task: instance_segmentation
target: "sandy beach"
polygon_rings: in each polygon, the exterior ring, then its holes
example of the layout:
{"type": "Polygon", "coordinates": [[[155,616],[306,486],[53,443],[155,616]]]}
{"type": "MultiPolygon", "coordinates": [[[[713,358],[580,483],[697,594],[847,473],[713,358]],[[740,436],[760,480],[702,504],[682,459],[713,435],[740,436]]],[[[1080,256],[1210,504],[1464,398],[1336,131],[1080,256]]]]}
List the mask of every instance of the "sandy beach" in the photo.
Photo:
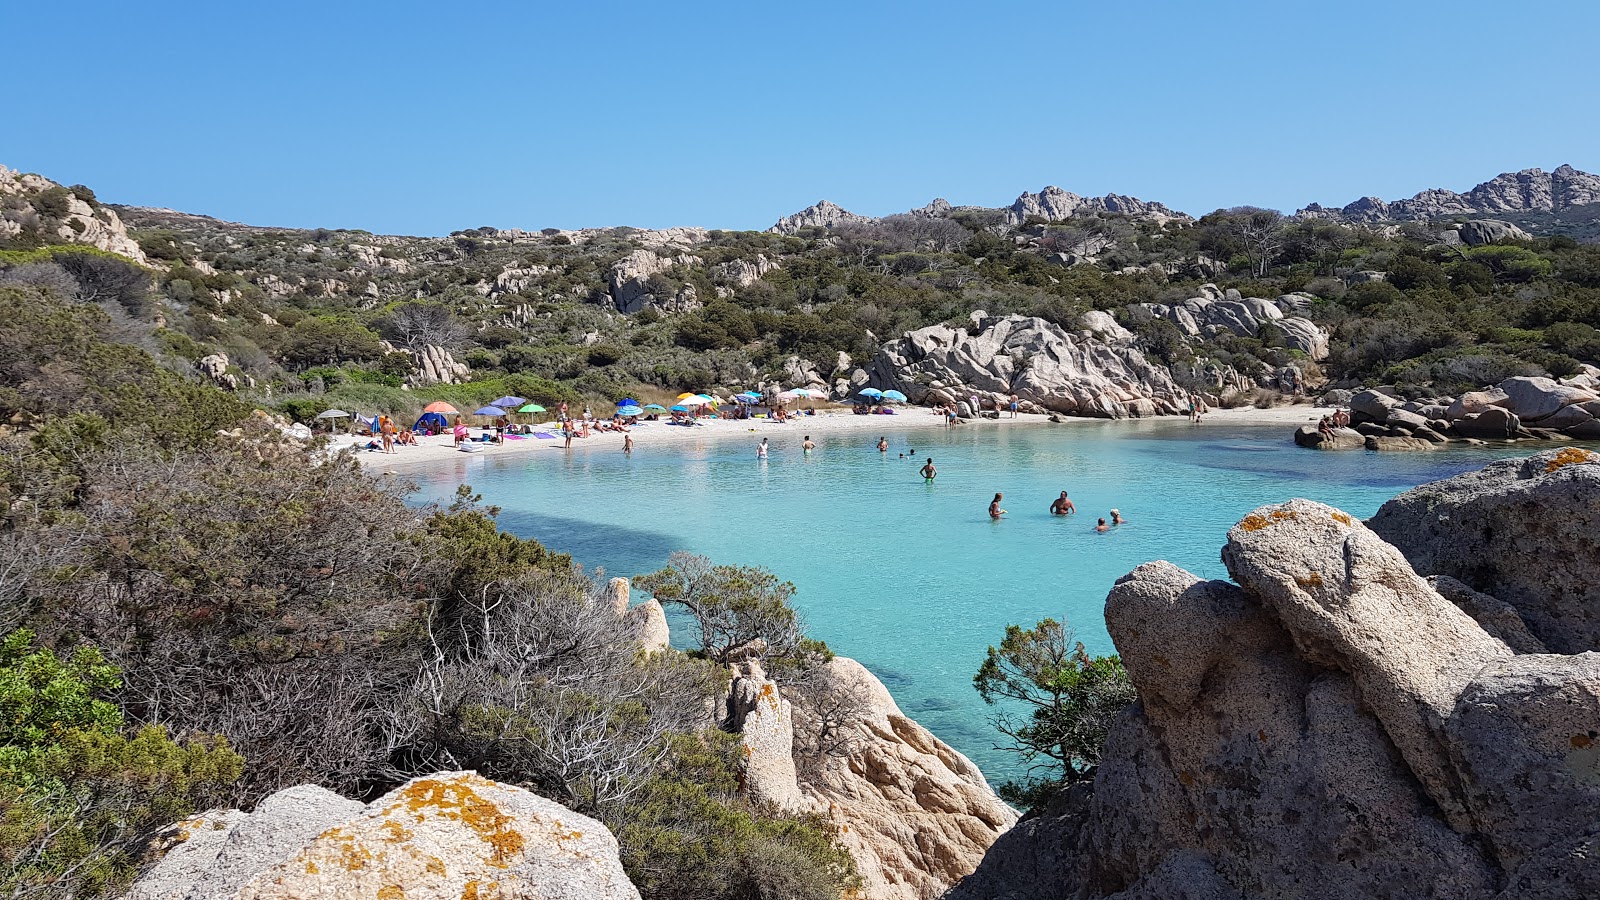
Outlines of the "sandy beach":
{"type": "MultiPolygon", "coordinates": [[[[912,407],[890,416],[858,416],[844,410],[818,412],[816,416],[795,417],[785,424],[765,419],[743,420],[704,419],[694,427],[669,426],[663,422],[644,423],[631,430],[636,452],[695,445],[704,442],[735,439],[758,440],[764,436],[785,441],[848,434],[869,442],[874,434],[889,434],[913,428],[938,427],[943,418],[927,409],[912,407]]],[[[507,440],[503,445],[488,444],[480,454],[467,454],[455,449],[450,435],[419,436],[417,445],[398,447],[394,454],[361,451],[356,456],[363,465],[375,471],[399,473],[458,463],[469,456],[502,456],[562,449],[563,441],[531,437],[507,440]]],[[[1286,440],[1293,427],[1314,422],[1333,409],[1303,404],[1263,410],[1251,407],[1213,410],[1206,414],[1203,423],[1283,426],[1286,440]]],[[[956,427],[971,429],[1027,427],[1069,427],[1106,422],[1102,419],[1063,417],[1055,424],[1046,415],[1020,414],[1014,419],[1003,414],[999,420],[979,419],[956,427]]],[[[623,434],[591,431],[590,437],[573,440],[573,452],[621,451],[623,434]]],[[[364,443],[369,439],[337,435],[330,444],[332,451],[364,443]]],[[[544,423],[537,429],[552,434],[559,432],[555,423],[544,423]]],[[[1169,416],[1157,420],[1180,422],[1183,417],[1169,416]]],[[[472,434],[477,437],[483,430],[474,427],[472,434]]]]}

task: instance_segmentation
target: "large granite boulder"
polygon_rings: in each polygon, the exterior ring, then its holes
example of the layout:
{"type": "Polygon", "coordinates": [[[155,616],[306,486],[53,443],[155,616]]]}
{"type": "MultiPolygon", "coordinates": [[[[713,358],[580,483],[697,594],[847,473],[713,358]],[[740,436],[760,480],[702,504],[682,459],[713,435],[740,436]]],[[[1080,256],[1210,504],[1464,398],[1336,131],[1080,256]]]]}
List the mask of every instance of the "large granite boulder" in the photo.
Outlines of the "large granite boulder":
{"type": "Polygon", "coordinates": [[[1351,397],[1350,406],[1352,414],[1362,417],[1367,421],[1383,425],[1387,420],[1390,410],[1399,405],[1399,401],[1393,397],[1371,389],[1358,392],[1351,397]]]}
{"type": "Polygon", "coordinates": [[[1567,405],[1584,403],[1599,399],[1594,393],[1580,388],[1560,384],[1552,379],[1539,377],[1514,377],[1501,382],[1496,389],[1507,396],[1501,405],[1519,417],[1523,422],[1544,424],[1543,420],[1553,415],[1567,405]]]}
{"type": "Polygon", "coordinates": [[[1363,449],[1366,438],[1359,432],[1350,428],[1337,428],[1328,433],[1322,433],[1316,425],[1305,425],[1297,429],[1294,435],[1294,441],[1297,446],[1313,449],[1331,450],[1363,449]]]}
{"type": "Polygon", "coordinates": [[[193,837],[179,843],[134,887],[129,900],[296,900],[327,897],[354,900],[460,900],[466,898],[509,900],[636,900],[640,896],[622,870],[616,841],[602,824],[518,787],[495,783],[469,772],[447,772],[413,780],[364,807],[315,788],[293,788],[267,799],[256,813],[223,818],[210,814],[188,821],[193,835],[203,835],[205,847],[186,849],[193,837]],[[216,823],[223,823],[227,834],[218,839],[216,823]]]}
{"type": "Polygon", "coordinates": [[[940,325],[916,330],[883,345],[870,366],[870,381],[875,388],[903,390],[912,402],[921,402],[930,395],[934,383],[990,396],[1004,396],[1015,391],[1021,398],[1055,412],[1102,418],[1123,418],[1152,409],[1159,414],[1176,414],[1185,396],[1165,367],[1148,361],[1135,347],[1072,334],[1035,316],[981,317],[975,324],[976,332],[940,325]]]}
{"type": "Polygon", "coordinates": [[[1472,413],[1455,420],[1451,424],[1452,429],[1458,436],[1486,440],[1504,440],[1516,437],[1521,429],[1521,421],[1515,414],[1501,407],[1490,407],[1480,412],[1472,413]]]}
{"type": "Polygon", "coordinates": [[[1479,246],[1491,244],[1501,244],[1513,241],[1522,241],[1531,240],[1532,236],[1515,225],[1504,221],[1491,219],[1483,219],[1464,222],[1459,231],[1461,242],[1469,246],[1479,246]]]}
{"type": "Polygon", "coordinates": [[[1373,530],[1402,551],[1416,570],[1428,575],[1446,575],[1515,607],[1535,636],[1554,652],[1571,653],[1600,649],[1600,454],[1572,447],[1538,453],[1531,458],[1497,461],[1482,469],[1412,489],[1383,505],[1369,523],[1373,530]]]}
{"type": "MultiPolygon", "coordinates": [[[[999,839],[976,872],[949,894],[950,900],[1079,900],[1134,897],[1327,898],[1409,897],[1471,900],[1593,897],[1600,879],[1600,653],[1548,653],[1507,604],[1450,577],[1423,580],[1401,552],[1353,517],[1321,504],[1297,500],[1255,510],[1231,530],[1222,556],[1234,583],[1204,581],[1168,563],[1146,563],[1117,583],[1106,602],[1106,623],[1140,696],[1111,729],[1093,786],[1079,785],[999,839]]],[[[1524,520],[1516,504],[1497,509],[1485,487],[1483,508],[1442,510],[1446,528],[1482,529],[1524,520]]],[[[1593,521],[1571,522],[1590,544],[1582,559],[1564,544],[1541,562],[1582,579],[1597,560],[1593,521]]],[[[1527,463],[1545,478],[1589,479],[1600,465],[1551,453],[1527,463]]],[[[1526,565],[1516,550],[1479,544],[1483,583],[1508,583],[1500,569],[1526,565]]],[[[1415,521],[1394,521],[1419,543],[1439,543],[1415,521]]],[[[1590,618],[1600,622],[1600,604],[1589,604],[1590,618]]]]}

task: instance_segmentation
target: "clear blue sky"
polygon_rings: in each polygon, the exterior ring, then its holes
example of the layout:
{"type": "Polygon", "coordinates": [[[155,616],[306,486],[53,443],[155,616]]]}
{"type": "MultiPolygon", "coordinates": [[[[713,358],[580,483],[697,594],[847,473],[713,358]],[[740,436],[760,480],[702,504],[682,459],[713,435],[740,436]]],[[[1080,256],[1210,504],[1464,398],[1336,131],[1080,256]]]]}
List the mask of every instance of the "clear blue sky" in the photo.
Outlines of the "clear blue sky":
{"type": "Polygon", "coordinates": [[[902,211],[941,195],[956,204],[1006,205],[1021,192],[1053,183],[1081,194],[1127,193],[1197,213],[1244,203],[1293,209],[1312,201],[1340,204],[1371,193],[1391,200],[1433,186],[1463,190],[1502,171],[1567,164],[1600,171],[1600,4],[1589,2],[1045,2],[560,3],[498,2],[18,3],[2,6],[9,90],[0,121],[0,164],[95,188],[105,201],[164,206],[262,225],[347,227],[427,235],[483,225],[530,228],[614,225],[760,228],[823,197],[868,215],[902,211]]]}

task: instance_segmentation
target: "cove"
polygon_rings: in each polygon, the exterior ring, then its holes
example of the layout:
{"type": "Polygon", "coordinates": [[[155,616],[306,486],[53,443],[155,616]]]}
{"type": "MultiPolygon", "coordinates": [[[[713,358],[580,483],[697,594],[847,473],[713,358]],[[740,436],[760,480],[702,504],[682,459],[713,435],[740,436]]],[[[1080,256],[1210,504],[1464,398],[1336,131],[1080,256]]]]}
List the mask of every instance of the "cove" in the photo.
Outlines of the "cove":
{"type": "MultiPolygon", "coordinates": [[[[1007,624],[1029,625],[1046,616],[1068,621],[1092,653],[1113,652],[1102,618],[1104,598],[1115,581],[1141,563],[1164,558],[1206,578],[1227,578],[1218,553],[1228,528],[1253,508],[1297,496],[1320,501],[1364,518],[1404,489],[1532,451],[1525,447],[1457,448],[1415,453],[1317,452],[1293,447],[1285,428],[1158,420],[1019,427],[906,430],[891,435],[888,454],[875,450],[876,436],[815,434],[819,448],[804,455],[800,430],[774,427],[754,436],[638,451],[543,451],[502,458],[465,456],[449,466],[411,473],[418,502],[447,502],[462,482],[502,509],[500,525],[613,576],[632,576],[659,569],[676,549],[702,554],[720,563],[763,566],[797,585],[796,603],[811,635],[867,666],[885,682],[905,712],[971,758],[996,782],[1022,773],[1014,755],[996,749],[988,709],[970,685],[988,645],[998,643],[1007,624]],[[1079,511],[1068,518],[1049,515],[1048,504],[1066,489],[1079,511]],[[1129,523],[1102,535],[1091,527],[1116,507],[1129,523]],[[930,486],[917,473],[925,457],[934,457],[940,476],[930,486]],[[986,507],[998,491],[1007,516],[991,522],[986,507]],[[754,446],[762,435],[772,441],[770,459],[758,462],[754,446]]],[[[693,636],[682,617],[673,617],[673,644],[692,647],[693,636]]]]}

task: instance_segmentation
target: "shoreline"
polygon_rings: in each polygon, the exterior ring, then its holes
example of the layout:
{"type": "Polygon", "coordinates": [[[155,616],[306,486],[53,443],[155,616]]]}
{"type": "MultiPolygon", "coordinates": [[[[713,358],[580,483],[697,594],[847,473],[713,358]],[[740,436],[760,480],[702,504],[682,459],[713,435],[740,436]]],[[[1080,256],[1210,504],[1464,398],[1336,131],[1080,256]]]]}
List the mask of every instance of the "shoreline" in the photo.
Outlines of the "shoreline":
{"type": "MultiPolygon", "coordinates": [[[[636,450],[642,451],[738,438],[758,438],[765,435],[790,437],[845,434],[892,433],[917,428],[942,427],[943,417],[925,408],[913,407],[893,416],[859,416],[843,411],[829,411],[780,423],[763,419],[733,421],[714,418],[694,427],[670,426],[660,422],[643,424],[632,429],[636,450]]],[[[416,446],[399,446],[394,454],[359,451],[354,456],[364,468],[385,475],[456,464],[466,459],[519,455],[542,450],[562,450],[562,441],[529,437],[489,446],[480,453],[463,453],[455,449],[450,435],[418,436],[416,446]]],[[[1301,404],[1263,410],[1250,407],[1207,411],[1202,422],[1220,422],[1231,425],[1283,426],[1287,429],[1316,420],[1333,408],[1301,404]]],[[[1060,427],[1116,421],[1148,423],[1154,421],[1185,422],[1183,415],[1121,420],[1062,416],[1060,423],[1051,423],[1047,414],[1020,414],[1014,419],[1002,415],[999,420],[966,420],[960,429],[1054,425],[1060,427]]],[[[623,434],[612,432],[591,432],[590,437],[574,439],[573,452],[601,450],[620,452],[623,434]]],[[[367,439],[341,434],[330,441],[326,452],[335,452],[367,439]]],[[[557,428],[553,423],[543,423],[537,428],[551,433],[557,428]]]]}

